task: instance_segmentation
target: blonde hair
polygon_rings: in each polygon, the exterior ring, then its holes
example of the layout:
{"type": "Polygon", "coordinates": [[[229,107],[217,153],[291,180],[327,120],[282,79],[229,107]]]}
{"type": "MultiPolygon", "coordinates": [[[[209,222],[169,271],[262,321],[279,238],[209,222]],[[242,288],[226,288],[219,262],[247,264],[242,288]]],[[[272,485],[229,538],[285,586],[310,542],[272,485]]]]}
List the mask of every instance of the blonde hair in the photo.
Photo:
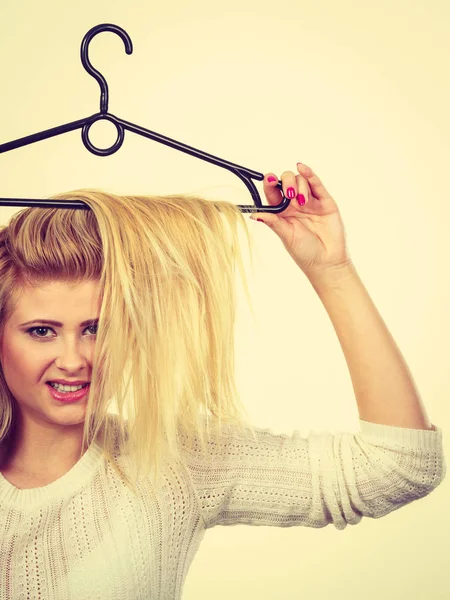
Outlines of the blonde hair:
{"type": "MultiPolygon", "coordinates": [[[[94,439],[99,444],[106,459],[130,488],[136,490],[133,482],[112,457],[117,453],[128,452],[137,477],[150,475],[156,484],[163,460],[183,459],[177,442],[180,432],[192,442],[197,438],[206,453],[205,424],[209,443],[211,428],[217,442],[222,434],[222,422],[227,422],[256,436],[235,384],[234,374],[235,266],[237,260],[248,300],[252,308],[239,245],[238,224],[243,224],[251,252],[251,239],[244,219],[238,207],[231,203],[187,195],[159,196],[121,196],[94,189],[80,189],[51,197],[60,200],[82,200],[92,210],[29,207],[13,215],[8,225],[0,228],[0,341],[6,324],[27,287],[35,287],[55,281],[73,284],[89,281],[100,282],[101,307],[80,458],[94,439]],[[108,409],[115,395],[119,412],[114,429],[108,418],[108,409]]],[[[14,400],[0,367],[0,444],[7,443],[15,421],[14,400]]]]}

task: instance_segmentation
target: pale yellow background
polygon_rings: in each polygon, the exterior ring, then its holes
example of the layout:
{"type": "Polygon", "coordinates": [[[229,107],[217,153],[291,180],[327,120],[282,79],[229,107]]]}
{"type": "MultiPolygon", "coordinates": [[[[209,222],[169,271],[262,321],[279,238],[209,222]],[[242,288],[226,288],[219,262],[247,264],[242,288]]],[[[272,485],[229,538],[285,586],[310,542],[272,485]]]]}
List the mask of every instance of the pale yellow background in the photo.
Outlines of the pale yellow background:
{"type": "MultiPolygon", "coordinates": [[[[368,290],[407,360],[432,422],[444,429],[445,452],[448,456],[450,376],[449,362],[450,154],[450,6],[445,0],[320,1],[238,1],[216,2],[79,0],[75,2],[0,0],[0,144],[94,114],[99,110],[99,85],[82,67],[80,56],[81,39],[92,26],[108,22],[124,27],[134,43],[133,55],[126,56],[121,38],[109,32],[98,35],[90,45],[91,62],[106,77],[110,92],[110,112],[126,120],[257,171],[281,173],[302,160],[317,172],[341,208],[352,258],[368,290]]],[[[379,520],[367,519],[340,532],[333,528],[217,527],[208,531],[187,577],[183,599],[335,600],[443,600],[450,597],[449,562],[450,551],[449,478],[431,495],[379,520]]],[[[259,324],[254,324],[245,302],[240,305],[237,326],[237,371],[239,387],[254,424],[280,433],[301,430],[358,431],[358,413],[347,365],[329,318],[313,289],[270,229],[249,221],[258,247],[257,275],[250,282],[259,324]]],[[[244,204],[252,203],[244,184],[229,172],[126,131],[123,147],[111,157],[98,157],[85,150],[80,130],[0,155],[0,197],[37,198],[80,187],[95,187],[118,193],[160,193],[195,192],[244,204]]],[[[109,147],[117,137],[115,127],[105,122],[93,126],[90,139],[99,147],[109,147]]],[[[0,223],[5,223],[18,208],[0,208],[0,223]]]]}

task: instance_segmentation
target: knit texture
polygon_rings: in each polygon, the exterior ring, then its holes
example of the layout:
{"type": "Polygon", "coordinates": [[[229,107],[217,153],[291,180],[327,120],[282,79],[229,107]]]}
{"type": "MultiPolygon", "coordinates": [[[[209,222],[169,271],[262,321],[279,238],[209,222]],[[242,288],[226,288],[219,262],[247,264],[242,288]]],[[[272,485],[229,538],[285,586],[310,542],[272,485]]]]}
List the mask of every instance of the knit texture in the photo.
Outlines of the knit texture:
{"type": "MultiPolygon", "coordinates": [[[[284,527],[301,526],[321,528],[331,524],[338,530],[360,522],[363,517],[379,518],[427,495],[443,481],[446,471],[442,442],[442,430],[434,425],[432,431],[405,429],[360,421],[361,433],[310,432],[305,438],[296,429],[292,435],[276,434],[268,429],[255,428],[258,443],[229,425],[224,425],[220,445],[209,442],[207,451],[212,460],[206,461],[198,441],[188,448],[185,437],[180,436],[184,459],[182,463],[167,464],[157,490],[145,477],[138,481],[138,499],[133,495],[105,460],[99,447],[94,442],[73,468],[50,485],[33,489],[17,489],[0,474],[0,599],[8,600],[180,600],[187,573],[207,529],[219,525],[247,525],[284,527]]],[[[119,456],[115,458],[126,468],[128,457],[119,456]]]]}

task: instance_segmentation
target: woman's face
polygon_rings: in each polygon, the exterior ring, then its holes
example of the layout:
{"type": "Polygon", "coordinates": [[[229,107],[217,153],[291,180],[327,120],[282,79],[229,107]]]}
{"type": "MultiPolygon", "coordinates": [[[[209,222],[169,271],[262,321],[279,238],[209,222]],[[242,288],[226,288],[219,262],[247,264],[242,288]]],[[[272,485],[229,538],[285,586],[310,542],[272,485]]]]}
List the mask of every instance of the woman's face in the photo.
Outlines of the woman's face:
{"type": "Polygon", "coordinates": [[[0,360],[5,380],[19,408],[22,418],[47,425],[76,425],[84,422],[87,396],[75,403],[64,403],[53,399],[46,382],[57,379],[90,381],[97,328],[97,323],[81,325],[83,321],[98,321],[100,310],[99,282],[85,282],[79,284],[71,284],[56,282],[34,289],[28,288],[19,301],[15,311],[5,325],[4,334],[0,346],[0,360]],[[47,320],[59,321],[61,325],[53,325],[43,322],[47,320]],[[35,323],[25,324],[36,319],[35,323]]]}

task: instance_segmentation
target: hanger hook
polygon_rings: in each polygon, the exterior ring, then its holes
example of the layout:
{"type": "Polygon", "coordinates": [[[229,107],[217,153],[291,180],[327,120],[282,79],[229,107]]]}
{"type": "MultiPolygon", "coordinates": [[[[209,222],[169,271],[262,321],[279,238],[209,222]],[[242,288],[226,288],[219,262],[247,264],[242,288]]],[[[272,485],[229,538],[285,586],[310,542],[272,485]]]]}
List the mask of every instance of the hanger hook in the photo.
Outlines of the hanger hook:
{"type": "Polygon", "coordinates": [[[109,101],[108,92],[108,86],[106,80],[101,73],[92,66],[88,55],[89,45],[94,36],[103,31],[109,31],[115,33],[121,37],[124,43],[126,52],[129,56],[133,51],[133,47],[131,39],[125,30],[115,24],[105,23],[93,27],[87,32],[82,41],[81,48],[81,60],[84,67],[87,72],[96,79],[100,86],[101,91],[100,110],[102,114],[108,113],[108,105],[109,101]]]}

